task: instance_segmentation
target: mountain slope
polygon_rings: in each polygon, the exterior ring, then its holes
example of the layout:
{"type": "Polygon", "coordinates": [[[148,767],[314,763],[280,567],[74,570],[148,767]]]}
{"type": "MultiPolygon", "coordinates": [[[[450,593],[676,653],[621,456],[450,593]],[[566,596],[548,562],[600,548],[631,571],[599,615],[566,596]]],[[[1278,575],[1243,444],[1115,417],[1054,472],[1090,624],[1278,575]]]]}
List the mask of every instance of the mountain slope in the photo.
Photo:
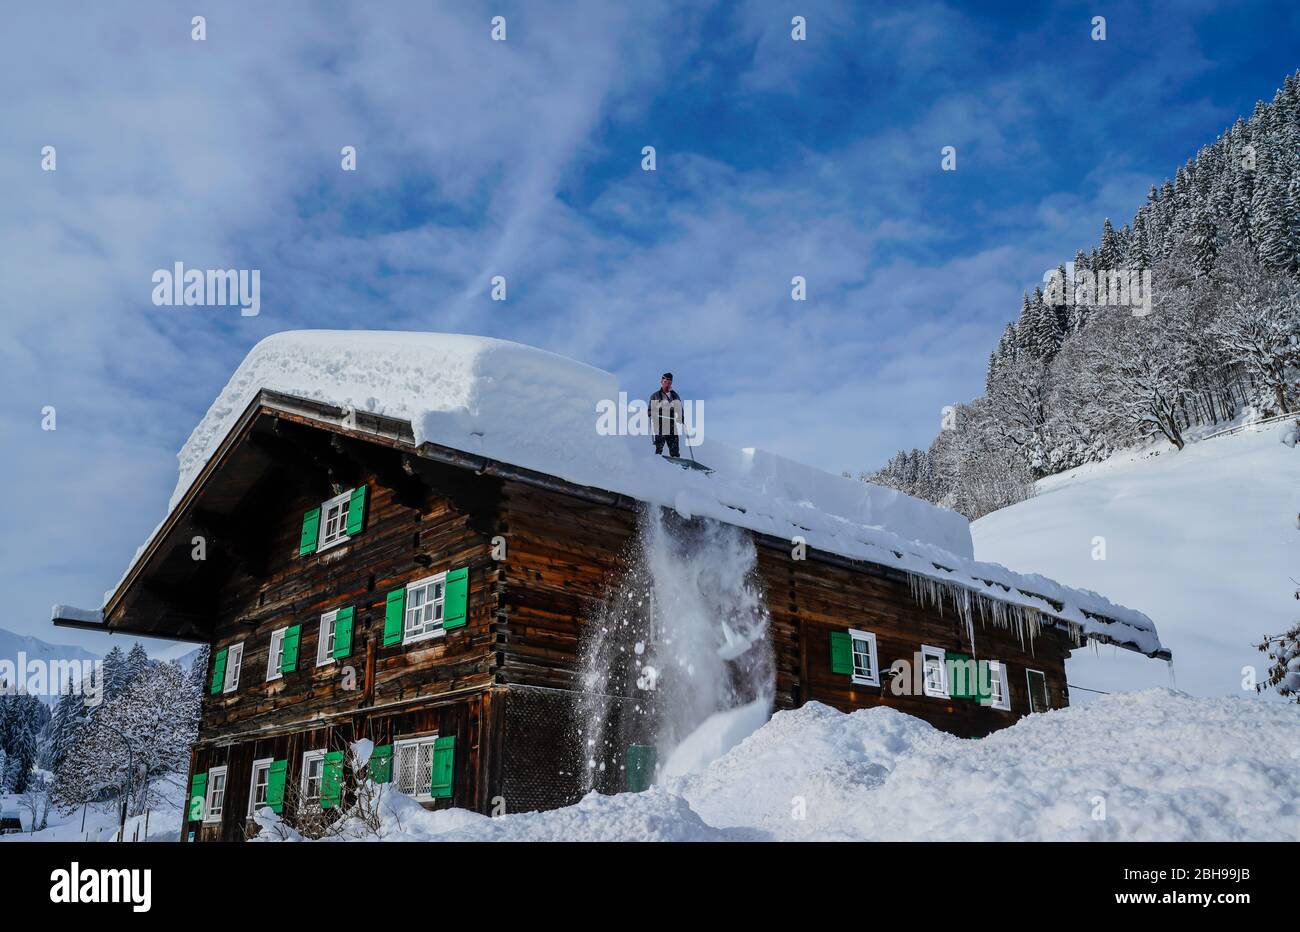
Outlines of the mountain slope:
{"type": "MultiPolygon", "coordinates": [[[[1242,689],[1243,666],[1264,670],[1264,656],[1252,648],[1264,635],[1284,632],[1297,618],[1294,578],[1300,578],[1300,536],[1295,519],[1300,507],[1300,452],[1281,443],[1286,422],[1191,444],[1179,453],[1169,447],[1119,455],[1039,481],[1037,497],[989,514],[971,525],[978,559],[1003,563],[1018,570],[1042,572],[1069,585],[1093,589],[1145,612],[1155,621],[1163,643],[1172,650],[1176,688],[1200,695],[1250,695],[1242,689]],[[1094,538],[1105,538],[1105,560],[1093,559],[1094,538]]],[[[1071,684],[1109,692],[1172,684],[1165,666],[1125,652],[1105,649],[1078,651],[1067,667],[1071,684]]],[[[1090,694],[1073,689],[1072,701],[1086,701],[1090,694]]]]}

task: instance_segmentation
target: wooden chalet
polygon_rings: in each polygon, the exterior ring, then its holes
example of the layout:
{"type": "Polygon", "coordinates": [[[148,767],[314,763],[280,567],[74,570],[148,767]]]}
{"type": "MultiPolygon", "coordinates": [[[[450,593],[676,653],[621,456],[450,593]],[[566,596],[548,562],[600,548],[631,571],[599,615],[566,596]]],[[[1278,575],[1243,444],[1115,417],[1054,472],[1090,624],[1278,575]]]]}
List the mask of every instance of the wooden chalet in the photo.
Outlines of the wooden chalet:
{"type": "MultiPolygon", "coordinates": [[[[249,836],[254,806],[285,811],[338,806],[350,791],[343,751],[358,738],[375,743],[370,770],[430,806],[518,812],[573,803],[584,793],[582,750],[574,739],[578,657],[583,628],[601,606],[645,505],[631,498],[428,442],[416,445],[410,423],[264,390],[251,403],[107,601],[100,624],[70,617],[55,624],[210,644],[212,671],[191,767],[192,798],[182,836],[199,840],[238,840],[249,836]],[[506,559],[495,559],[494,538],[507,540],[506,559]]],[[[986,693],[948,681],[944,662],[971,658],[971,636],[960,614],[928,605],[902,570],[812,549],[802,561],[793,558],[789,541],[752,532],[769,610],[777,708],[787,709],[814,700],[845,710],[885,704],[961,736],[982,736],[1031,712],[1067,705],[1066,657],[1081,641],[1073,626],[1044,615],[1035,637],[1023,639],[1013,626],[981,625],[978,659],[990,673],[986,693]],[[920,656],[924,667],[920,691],[897,696],[882,671],[920,656]]],[[[606,769],[605,792],[637,787],[654,768],[636,744],[606,769]]]]}

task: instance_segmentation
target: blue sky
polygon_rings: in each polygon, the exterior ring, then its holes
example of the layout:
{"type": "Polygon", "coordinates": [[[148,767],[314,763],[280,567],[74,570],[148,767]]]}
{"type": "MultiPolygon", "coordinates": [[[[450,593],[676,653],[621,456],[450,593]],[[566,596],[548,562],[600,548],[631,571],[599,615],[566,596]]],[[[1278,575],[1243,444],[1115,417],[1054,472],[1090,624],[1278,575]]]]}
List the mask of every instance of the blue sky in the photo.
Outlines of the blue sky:
{"type": "Polygon", "coordinates": [[[1299,66],[1300,9],[1291,3],[1179,4],[727,2],[723,3],[423,3],[221,3],[207,9],[207,41],[191,41],[190,11],[165,2],[118,5],[29,4],[7,10],[0,42],[0,274],[4,283],[2,466],[10,523],[0,550],[9,610],[0,627],[104,650],[106,640],[49,627],[49,606],[57,601],[95,607],[159,519],[175,480],[175,454],[245,352],[265,334],[293,328],[395,328],[479,333],[532,343],[617,373],[626,388],[651,390],[661,369],[672,367],[684,394],[707,401],[711,432],[838,471],[871,469],[899,447],[928,444],[944,406],[980,392],[985,359],[1024,289],[1096,237],[1105,215],[1126,222],[1147,192],[1299,66]],[[250,319],[231,309],[153,307],[151,273],[178,260],[193,268],[260,268],[263,311],[250,319]],[[487,281],[505,274],[509,301],[490,302],[487,281]],[[339,149],[357,146],[358,172],[340,171],[339,149]],[[791,276],[807,277],[809,301],[790,301],[791,276]],[[640,171],[642,146],[657,147],[658,171],[640,171]],[[940,149],[957,147],[958,171],[940,171],[940,149]],[[490,41],[491,16],[506,16],[507,41],[490,41]],[[58,171],[39,170],[44,145],[57,147],[58,171]],[[807,42],[790,40],[790,18],[807,18],[807,42]],[[1107,41],[1090,40],[1092,16],[1107,17],[1107,41]],[[41,431],[41,409],[57,408],[58,430],[41,431]]]}

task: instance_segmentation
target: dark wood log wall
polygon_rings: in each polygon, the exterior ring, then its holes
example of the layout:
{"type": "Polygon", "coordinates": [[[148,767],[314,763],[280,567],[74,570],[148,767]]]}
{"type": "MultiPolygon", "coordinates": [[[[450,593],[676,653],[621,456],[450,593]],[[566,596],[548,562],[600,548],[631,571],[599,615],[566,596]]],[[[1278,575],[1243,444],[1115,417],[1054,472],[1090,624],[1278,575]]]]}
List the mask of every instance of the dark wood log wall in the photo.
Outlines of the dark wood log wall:
{"type": "Polygon", "coordinates": [[[507,617],[507,639],[502,648],[501,683],[574,689],[584,625],[593,617],[622,568],[636,534],[636,512],[629,508],[581,501],[514,481],[503,484],[500,500],[501,517],[499,528],[508,543],[507,558],[501,569],[502,607],[507,617]]]}
{"type": "Polygon", "coordinates": [[[786,709],[814,699],[845,711],[882,704],[916,716],[959,736],[976,737],[1009,725],[1029,711],[1025,668],[1045,673],[1052,708],[1068,705],[1064,663],[1070,647],[1057,632],[1045,630],[1022,645],[1015,631],[975,620],[975,644],[972,650],[965,623],[949,605],[942,614],[934,608],[918,605],[906,580],[882,568],[879,574],[843,568],[812,560],[793,560],[788,547],[759,547],[759,566],[767,591],[777,663],[777,704],[786,709]],[[899,659],[915,667],[915,656],[923,644],[970,654],[976,659],[997,660],[1007,665],[1011,711],[987,708],[969,700],[945,700],[923,695],[895,695],[882,678],[882,688],[855,685],[849,676],[831,672],[830,632],[849,628],[864,630],[876,635],[878,665],[883,672],[899,659]]]}
{"type": "Polygon", "coordinates": [[[228,767],[225,803],[221,822],[188,822],[184,831],[195,831],[199,841],[241,841],[254,832],[254,824],[248,816],[253,762],[262,759],[287,761],[286,787],[298,787],[301,781],[303,753],[319,750],[345,750],[352,741],[369,737],[376,745],[432,734],[457,736],[452,798],[436,800],[436,808],[455,806],[483,811],[490,809],[491,799],[485,795],[492,782],[488,746],[493,725],[500,717],[493,703],[501,703],[500,691],[489,690],[458,700],[434,700],[414,708],[393,712],[367,712],[327,725],[231,743],[202,743],[193,751],[191,773],[202,772],[224,765],[228,767]]]}
{"type": "Polygon", "coordinates": [[[489,479],[478,483],[473,495],[432,497],[417,505],[403,504],[372,473],[357,477],[369,486],[369,513],[365,530],[349,541],[320,553],[297,556],[302,514],[321,500],[286,493],[280,513],[259,515],[278,557],[265,577],[236,574],[217,593],[216,649],[242,642],[244,649],[239,688],[232,693],[209,695],[204,703],[203,738],[213,740],[327,719],[362,708],[378,708],[434,695],[480,690],[492,684],[495,661],[495,563],[490,556],[490,531],[473,516],[494,513],[495,488],[489,479]],[[410,645],[382,646],[386,593],[410,582],[463,565],[470,568],[466,625],[435,638],[410,645]],[[355,610],[352,655],[334,663],[316,666],[321,614],[350,604],[355,610]],[[302,625],[297,671],[266,680],[272,631],[294,624],[302,625]],[[355,674],[356,689],[344,688],[348,670],[355,674]]]}
{"type": "MultiPolygon", "coordinates": [[[[206,697],[195,768],[230,765],[227,816],[219,826],[186,824],[205,838],[243,838],[252,761],[262,757],[286,759],[295,786],[303,751],[369,737],[378,743],[433,731],[458,735],[454,804],[487,812],[502,793],[510,810],[571,801],[579,786],[569,780],[548,796],[524,770],[536,754],[511,753],[504,743],[528,721],[531,748],[571,740],[569,720],[556,714],[551,735],[539,732],[536,695],[508,704],[511,688],[575,689],[583,625],[593,618],[636,543],[637,512],[625,502],[602,503],[443,465],[405,459],[399,451],[379,447],[319,448],[327,433],[291,425],[279,429],[274,444],[298,443],[307,453],[285,460],[282,451],[250,500],[259,504],[232,519],[242,538],[266,540],[265,554],[232,570],[212,595],[216,648],[245,644],[238,690],[206,697]],[[466,626],[413,646],[382,646],[385,597],[389,589],[460,566],[470,567],[466,626]],[[297,553],[303,513],[327,498],[331,485],[320,480],[323,461],[336,488],[366,482],[370,497],[365,530],[347,543],[302,558],[297,553]],[[352,656],[316,667],[320,614],[347,605],[356,609],[352,656]],[[292,623],[302,625],[298,671],[266,681],[271,632],[292,623]],[[506,559],[493,559],[493,537],[505,540],[506,559]],[[343,688],[347,670],[355,675],[355,690],[343,688]],[[509,722],[508,707],[522,718],[509,722]]],[[[1070,645],[1050,631],[1022,646],[1013,631],[977,625],[976,656],[1008,663],[1012,712],[989,709],[968,701],[909,696],[853,685],[849,677],[830,673],[829,634],[834,629],[860,628],[875,633],[881,669],[901,658],[911,661],[921,644],[971,652],[964,627],[954,615],[917,605],[904,578],[891,571],[850,569],[813,559],[795,561],[784,542],[760,538],[758,568],[770,611],[779,709],[817,700],[845,710],[877,705],[895,707],[962,736],[983,735],[1029,712],[1025,667],[1044,671],[1053,707],[1068,703],[1063,664],[1070,645]]]]}
{"type": "Polygon", "coordinates": [[[296,781],[303,751],[321,747],[338,750],[354,739],[368,736],[378,743],[434,731],[457,736],[455,804],[483,809],[491,762],[480,750],[492,740],[487,730],[499,718],[486,691],[495,681],[498,628],[497,563],[490,556],[500,483],[453,468],[421,463],[417,475],[402,474],[399,453],[367,450],[369,460],[361,458],[354,471],[340,475],[348,487],[365,482],[369,498],[365,529],[351,540],[320,553],[297,555],[303,514],[318,505],[331,490],[290,470],[270,472],[264,481],[274,494],[257,496],[276,505],[239,514],[238,522],[254,524],[268,541],[268,558],[257,568],[238,567],[212,595],[216,619],[214,650],[243,643],[239,686],[231,693],[206,694],[194,765],[199,771],[228,762],[231,800],[221,825],[186,825],[203,837],[242,838],[252,761],[265,756],[288,760],[290,779],[296,781]],[[386,593],[410,582],[461,566],[470,567],[466,625],[412,645],[382,645],[386,593]],[[316,666],[321,614],[348,605],[355,607],[352,653],[348,658],[316,666]],[[270,681],[267,676],[272,631],[294,624],[302,625],[297,670],[270,681]]]}
{"type": "MultiPolygon", "coordinates": [[[[846,710],[884,704],[917,716],[958,735],[978,736],[1007,725],[1029,712],[1025,667],[1045,673],[1052,708],[1068,704],[1064,665],[1070,646],[1058,631],[1046,630],[1022,645],[1015,631],[976,621],[974,652],[964,624],[949,606],[944,612],[917,604],[904,575],[884,568],[868,571],[839,567],[816,559],[794,560],[787,544],[767,539],[758,548],[758,572],[767,596],[776,666],[775,699],[778,708],[792,708],[812,699],[846,710]],[[891,691],[853,685],[850,677],[830,672],[830,631],[852,628],[876,634],[879,666],[886,671],[895,660],[912,661],[923,643],[1007,664],[1012,709],[1008,713],[964,700],[946,701],[926,696],[894,696],[891,691]]],[[[504,608],[508,616],[508,638],[501,670],[505,681],[523,685],[573,688],[582,624],[592,616],[625,562],[636,535],[636,512],[615,506],[578,503],[558,493],[507,482],[502,490],[501,508],[510,548],[504,571],[504,608]]]]}

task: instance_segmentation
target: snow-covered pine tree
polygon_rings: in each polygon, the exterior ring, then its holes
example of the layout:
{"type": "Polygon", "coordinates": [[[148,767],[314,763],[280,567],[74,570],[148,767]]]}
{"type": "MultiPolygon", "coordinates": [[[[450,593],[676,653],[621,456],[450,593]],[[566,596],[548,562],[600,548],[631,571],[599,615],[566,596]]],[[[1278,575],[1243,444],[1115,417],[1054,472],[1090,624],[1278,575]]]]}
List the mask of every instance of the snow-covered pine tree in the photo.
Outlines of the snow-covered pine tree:
{"type": "Polygon", "coordinates": [[[1267,269],[1284,272],[1291,271],[1294,254],[1294,249],[1291,237],[1292,220],[1287,214],[1287,191],[1279,173],[1270,171],[1267,182],[1256,189],[1256,200],[1252,212],[1252,222],[1259,261],[1267,269]]]}
{"type": "Polygon", "coordinates": [[[1023,343],[1029,354],[1040,359],[1050,359],[1057,351],[1064,337],[1055,309],[1047,303],[1041,288],[1035,288],[1033,295],[1027,299],[1026,308],[1021,312],[1028,315],[1017,328],[1023,343]]]}
{"type": "Polygon", "coordinates": [[[38,738],[48,718],[48,710],[40,700],[33,696],[19,694],[0,697],[0,746],[6,751],[7,759],[6,783],[14,794],[25,792],[30,776],[31,768],[37,763],[39,747],[38,738]]]}
{"type": "Polygon", "coordinates": [[[1100,242],[1099,253],[1101,268],[1108,271],[1119,268],[1120,259],[1118,238],[1109,217],[1104,220],[1100,242]]]}
{"type": "MultiPolygon", "coordinates": [[[[1267,655],[1271,661],[1264,681],[1256,685],[1257,692],[1269,688],[1274,688],[1281,695],[1300,703],[1300,621],[1296,624],[1283,634],[1265,638],[1263,642],[1257,645],[1257,649],[1267,655]]],[[[1300,600],[1300,589],[1295,592],[1295,599],[1300,600]]]]}
{"type": "Polygon", "coordinates": [[[210,645],[204,644],[198,650],[191,664],[187,675],[189,683],[195,688],[199,696],[202,696],[204,690],[208,684],[208,672],[211,656],[210,645]]]}
{"type": "Polygon", "coordinates": [[[115,645],[103,659],[104,698],[106,701],[114,698],[122,692],[127,682],[127,676],[126,659],[120,647],[115,645]]]}
{"type": "Polygon", "coordinates": [[[127,654],[125,662],[124,683],[129,685],[138,676],[152,666],[144,647],[137,641],[127,654]]]}

